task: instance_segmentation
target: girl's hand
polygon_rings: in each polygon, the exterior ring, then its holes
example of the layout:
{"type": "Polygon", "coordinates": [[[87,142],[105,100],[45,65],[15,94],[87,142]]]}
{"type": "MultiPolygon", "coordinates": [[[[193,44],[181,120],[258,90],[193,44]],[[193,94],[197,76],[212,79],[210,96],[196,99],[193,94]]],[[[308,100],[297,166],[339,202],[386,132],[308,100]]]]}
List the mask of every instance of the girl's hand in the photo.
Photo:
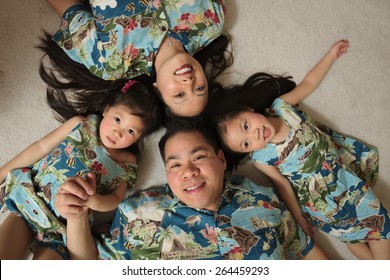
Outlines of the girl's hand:
{"type": "Polygon", "coordinates": [[[313,238],[314,238],[316,232],[316,228],[312,225],[302,216],[297,222],[301,227],[306,234],[313,238]]]}
{"type": "Polygon", "coordinates": [[[330,48],[329,54],[333,56],[335,60],[336,59],[338,58],[342,55],[346,54],[348,50],[349,46],[349,41],[347,40],[341,40],[337,42],[330,48]]]}

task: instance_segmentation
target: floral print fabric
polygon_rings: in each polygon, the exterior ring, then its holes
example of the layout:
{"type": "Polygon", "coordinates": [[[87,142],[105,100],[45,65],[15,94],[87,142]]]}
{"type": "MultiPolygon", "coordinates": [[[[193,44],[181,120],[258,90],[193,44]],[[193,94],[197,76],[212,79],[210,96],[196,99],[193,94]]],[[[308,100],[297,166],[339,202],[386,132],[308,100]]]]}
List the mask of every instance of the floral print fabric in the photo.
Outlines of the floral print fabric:
{"type": "Polygon", "coordinates": [[[314,243],[295,223],[291,215],[279,201],[272,189],[255,185],[245,178],[241,183],[242,187],[226,182],[225,189],[219,208],[216,212],[188,207],[176,199],[168,187],[145,191],[136,197],[130,197],[119,205],[114,221],[109,232],[104,234],[98,242],[98,249],[101,259],[224,259],[228,260],[251,259],[284,259],[286,254],[288,258],[299,259],[306,255],[312,248],[314,243]],[[251,184],[255,186],[256,192],[245,189],[251,184]]]}
{"type": "Polygon", "coordinates": [[[192,55],[210,43],[221,34],[224,22],[225,5],[223,0],[153,0],[147,1],[91,0],[71,7],[64,13],[62,23],[57,33],[53,35],[53,40],[75,61],[85,65],[91,73],[106,80],[114,80],[120,78],[130,78],[145,74],[151,74],[153,70],[153,62],[164,37],[170,36],[180,41],[188,53],[192,55]]]}
{"type": "Polygon", "coordinates": [[[313,225],[345,242],[355,243],[373,240],[390,238],[390,221],[388,213],[371,189],[376,182],[378,171],[378,154],[376,148],[362,143],[357,140],[342,135],[323,125],[318,123],[305,114],[281,99],[276,99],[268,113],[271,116],[280,118],[288,124],[291,129],[286,141],[279,143],[270,143],[263,149],[253,152],[252,157],[257,162],[277,167],[283,175],[287,177],[291,183],[299,202],[303,214],[313,225]]]}
{"type": "Polygon", "coordinates": [[[97,193],[104,195],[112,192],[121,182],[126,181],[129,188],[135,184],[137,164],[116,162],[110,157],[102,145],[98,135],[100,119],[97,115],[91,115],[82,122],[76,126],[63,142],[48,155],[33,165],[27,168],[12,170],[8,175],[1,191],[0,205],[5,203],[10,211],[22,216],[36,234],[35,239],[44,246],[49,246],[64,257],[65,227],[59,214],[54,208],[54,199],[58,189],[68,177],[76,176],[83,176],[91,170],[96,176],[97,193]]]}

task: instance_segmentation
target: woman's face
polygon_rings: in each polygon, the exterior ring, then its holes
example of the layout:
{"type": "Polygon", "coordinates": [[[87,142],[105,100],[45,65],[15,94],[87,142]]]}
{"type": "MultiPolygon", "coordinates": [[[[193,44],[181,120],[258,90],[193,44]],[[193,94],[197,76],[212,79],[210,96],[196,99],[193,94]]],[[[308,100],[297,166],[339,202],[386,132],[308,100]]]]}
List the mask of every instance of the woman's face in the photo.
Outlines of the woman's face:
{"type": "Polygon", "coordinates": [[[156,81],[155,86],[159,91],[164,102],[170,109],[174,115],[188,117],[199,115],[206,106],[208,98],[208,84],[203,70],[198,61],[187,53],[179,53],[166,60],[158,69],[156,75],[156,81]]]}

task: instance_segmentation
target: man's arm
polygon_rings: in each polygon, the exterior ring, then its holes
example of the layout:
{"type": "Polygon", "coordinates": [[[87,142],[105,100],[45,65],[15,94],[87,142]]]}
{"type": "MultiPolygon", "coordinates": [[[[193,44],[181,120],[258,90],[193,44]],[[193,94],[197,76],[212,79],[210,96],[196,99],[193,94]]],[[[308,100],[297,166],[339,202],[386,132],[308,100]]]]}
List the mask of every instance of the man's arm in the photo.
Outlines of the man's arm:
{"type": "Polygon", "coordinates": [[[67,228],[66,232],[67,236],[67,246],[71,259],[97,259],[98,255],[96,244],[92,235],[88,219],[88,207],[85,206],[87,200],[89,196],[94,194],[95,188],[95,178],[92,173],[88,173],[86,180],[77,176],[69,179],[60,187],[55,199],[55,207],[60,214],[62,216],[67,219],[67,228]]]}

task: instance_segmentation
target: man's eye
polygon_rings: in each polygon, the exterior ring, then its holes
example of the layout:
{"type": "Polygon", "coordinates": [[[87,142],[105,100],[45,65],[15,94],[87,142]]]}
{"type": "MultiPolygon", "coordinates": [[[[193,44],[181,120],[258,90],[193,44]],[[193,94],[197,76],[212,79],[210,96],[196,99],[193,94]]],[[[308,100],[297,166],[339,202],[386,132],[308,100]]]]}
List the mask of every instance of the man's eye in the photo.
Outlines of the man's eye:
{"type": "Polygon", "coordinates": [[[198,155],[194,157],[194,160],[199,160],[206,157],[204,156],[206,155],[198,155]]]}
{"type": "Polygon", "coordinates": [[[244,144],[244,146],[247,150],[249,146],[249,141],[245,141],[244,144]]]}
{"type": "Polygon", "coordinates": [[[135,135],[135,131],[133,129],[129,129],[127,130],[130,135],[135,135]]]}
{"type": "Polygon", "coordinates": [[[120,118],[118,117],[114,117],[115,122],[119,124],[120,122],[120,118]]]}
{"type": "Polygon", "coordinates": [[[245,122],[243,126],[245,131],[246,130],[249,128],[249,127],[247,122],[245,122]]]}
{"type": "Polygon", "coordinates": [[[183,92],[179,92],[181,93],[177,93],[177,94],[173,96],[176,98],[180,98],[184,97],[184,93],[183,92]]]}

